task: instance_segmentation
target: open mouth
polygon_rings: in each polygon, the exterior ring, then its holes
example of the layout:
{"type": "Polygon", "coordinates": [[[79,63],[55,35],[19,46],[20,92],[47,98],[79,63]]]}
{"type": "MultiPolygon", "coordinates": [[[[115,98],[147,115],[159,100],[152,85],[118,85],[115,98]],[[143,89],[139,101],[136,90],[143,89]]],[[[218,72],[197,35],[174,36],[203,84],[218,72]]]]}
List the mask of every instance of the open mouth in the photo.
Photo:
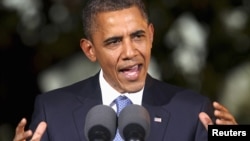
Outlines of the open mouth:
{"type": "Polygon", "coordinates": [[[123,69],[120,70],[124,76],[126,78],[130,80],[134,80],[138,78],[140,70],[141,70],[142,66],[141,64],[137,64],[139,65],[130,66],[132,67],[127,67],[123,69]]]}

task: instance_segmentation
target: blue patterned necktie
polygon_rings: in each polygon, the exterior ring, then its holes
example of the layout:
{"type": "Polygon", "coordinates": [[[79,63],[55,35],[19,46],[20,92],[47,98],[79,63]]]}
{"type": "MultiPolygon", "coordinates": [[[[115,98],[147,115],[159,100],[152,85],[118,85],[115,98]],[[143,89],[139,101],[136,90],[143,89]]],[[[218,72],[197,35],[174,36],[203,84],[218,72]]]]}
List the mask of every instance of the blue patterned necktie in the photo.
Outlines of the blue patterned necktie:
{"type": "MultiPolygon", "coordinates": [[[[117,108],[117,113],[118,117],[123,108],[127,106],[128,105],[132,104],[131,100],[127,97],[125,96],[120,96],[115,99],[115,103],[117,108]]],[[[118,129],[117,128],[117,132],[115,137],[113,141],[123,141],[123,140],[119,133],[118,129]]]]}

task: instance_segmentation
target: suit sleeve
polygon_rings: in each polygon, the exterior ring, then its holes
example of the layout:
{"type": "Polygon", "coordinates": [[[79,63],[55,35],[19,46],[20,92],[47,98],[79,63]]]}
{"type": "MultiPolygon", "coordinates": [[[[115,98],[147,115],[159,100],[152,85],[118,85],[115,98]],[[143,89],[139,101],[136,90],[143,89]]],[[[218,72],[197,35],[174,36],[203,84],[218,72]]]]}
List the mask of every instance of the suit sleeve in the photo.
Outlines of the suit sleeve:
{"type": "MultiPolygon", "coordinates": [[[[199,120],[197,124],[197,128],[196,132],[197,130],[195,137],[195,141],[207,141],[208,139],[208,132],[200,120],[199,120]]],[[[210,100],[206,99],[204,103],[201,108],[201,112],[203,112],[207,113],[214,123],[215,120],[215,117],[213,113],[214,110],[212,104],[210,100]]]]}
{"type": "MultiPolygon", "coordinates": [[[[46,123],[46,116],[43,104],[43,101],[41,95],[38,95],[35,100],[34,106],[34,110],[32,115],[31,122],[29,126],[29,127],[32,131],[33,132],[35,131],[38,125],[41,121],[45,121],[46,123]]],[[[48,126],[45,132],[42,137],[41,141],[49,141],[48,134],[47,129],[48,131],[48,126]]]]}

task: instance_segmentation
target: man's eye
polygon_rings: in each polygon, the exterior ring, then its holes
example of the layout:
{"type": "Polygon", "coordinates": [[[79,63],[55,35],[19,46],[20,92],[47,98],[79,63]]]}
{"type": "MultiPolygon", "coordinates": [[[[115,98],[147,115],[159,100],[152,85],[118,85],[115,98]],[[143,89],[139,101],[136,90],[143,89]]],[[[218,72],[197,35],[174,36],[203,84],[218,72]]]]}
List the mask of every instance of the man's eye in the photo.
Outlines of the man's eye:
{"type": "Polygon", "coordinates": [[[133,37],[135,40],[139,40],[143,37],[145,37],[141,34],[138,34],[133,37]]]}
{"type": "Polygon", "coordinates": [[[115,40],[110,43],[112,44],[116,44],[122,41],[120,40],[115,40]]]}
{"type": "Polygon", "coordinates": [[[140,38],[142,37],[142,35],[138,35],[135,37],[140,38]]]}
{"type": "Polygon", "coordinates": [[[106,46],[113,46],[117,45],[122,41],[119,39],[115,39],[117,40],[111,40],[106,43],[106,46]]]}

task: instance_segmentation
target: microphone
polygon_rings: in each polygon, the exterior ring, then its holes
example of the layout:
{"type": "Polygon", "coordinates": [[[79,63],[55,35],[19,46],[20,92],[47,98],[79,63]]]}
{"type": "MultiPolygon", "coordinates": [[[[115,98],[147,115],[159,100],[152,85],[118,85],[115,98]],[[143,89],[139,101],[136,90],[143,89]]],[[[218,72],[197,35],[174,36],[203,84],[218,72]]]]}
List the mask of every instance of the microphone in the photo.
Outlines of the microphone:
{"type": "Polygon", "coordinates": [[[126,141],[144,141],[147,137],[149,135],[150,125],[150,117],[148,111],[142,106],[134,104],[133,104],[125,107],[121,112],[118,119],[118,126],[119,132],[122,138],[126,141]]]}
{"type": "Polygon", "coordinates": [[[85,123],[84,132],[85,136],[88,140],[89,141],[111,141],[115,136],[117,125],[117,117],[116,113],[111,107],[104,105],[99,105],[92,107],[89,111],[86,116],[85,123]]]}

